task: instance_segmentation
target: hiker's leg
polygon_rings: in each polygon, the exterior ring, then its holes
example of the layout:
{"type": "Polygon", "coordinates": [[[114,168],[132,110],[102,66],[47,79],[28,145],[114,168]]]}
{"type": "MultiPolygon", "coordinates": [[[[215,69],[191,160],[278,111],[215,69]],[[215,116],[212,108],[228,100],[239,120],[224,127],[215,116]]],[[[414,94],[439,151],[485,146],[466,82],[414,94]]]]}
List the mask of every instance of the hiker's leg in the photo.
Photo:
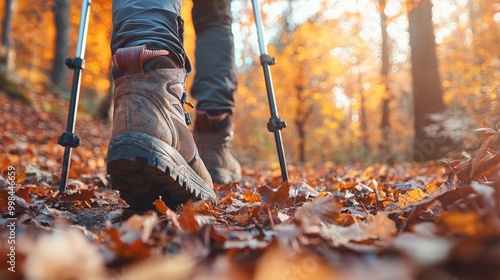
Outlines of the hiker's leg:
{"type": "Polygon", "coordinates": [[[214,182],[221,183],[227,183],[233,181],[239,181],[241,177],[241,168],[239,163],[232,155],[230,151],[234,133],[234,125],[232,119],[234,103],[233,95],[236,89],[236,74],[234,60],[234,47],[233,36],[231,28],[232,20],[230,9],[231,0],[193,0],[194,4],[192,13],[194,26],[196,34],[196,73],[191,93],[198,100],[195,130],[195,139],[201,155],[214,182]]]}
{"type": "Polygon", "coordinates": [[[192,12],[193,22],[196,34],[196,49],[195,53],[196,61],[196,75],[191,89],[191,93],[198,101],[197,109],[205,111],[221,111],[232,112],[234,105],[234,101],[233,94],[236,89],[237,81],[234,60],[234,44],[232,30],[231,31],[232,18],[230,10],[231,0],[193,0],[194,5],[192,12]]]}
{"type": "Polygon", "coordinates": [[[190,199],[207,198],[217,202],[209,173],[199,155],[191,132],[188,127],[190,119],[182,107],[186,100],[185,82],[187,71],[190,67],[182,46],[182,21],[179,16],[181,1],[137,0],[114,0],[113,5],[113,34],[111,47],[113,55],[113,76],[115,80],[113,129],[107,157],[107,170],[111,177],[112,187],[120,191],[121,196],[136,210],[153,209],[152,202],[160,196],[171,208],[190,199]]]}
{"type": "Polygon", "coordinates": [[[172,55],[177,64],[183,67],[186,60],[183,45],[183,21],[180,16],[182,0],[113,0],[112,10],[113,24],[113,29],[111,43],[111,50],[113,54],[119,49],[132,46],[145,45],[151,50],[168,50],[172,55]]]}

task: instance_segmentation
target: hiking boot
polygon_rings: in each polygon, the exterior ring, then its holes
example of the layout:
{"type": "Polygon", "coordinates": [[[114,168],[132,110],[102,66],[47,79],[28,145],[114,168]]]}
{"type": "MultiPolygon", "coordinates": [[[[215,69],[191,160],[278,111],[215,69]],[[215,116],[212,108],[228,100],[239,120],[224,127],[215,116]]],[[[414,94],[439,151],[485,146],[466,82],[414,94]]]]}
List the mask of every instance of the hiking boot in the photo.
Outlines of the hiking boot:
{"type": "Polygon", "coordinates": [[[187,96],[184,85],[187,71],[176,67],[175,63],[168,57],[168,50],[147,50],[146,45],[119,49],[113,57],[115,85],[114,100],[114,114],[112,136],[108,149],[107,164],[107,171],[110,175],[113,189],[119,190],[122,198],[135,210],[153,209],[152,202],[161,196],[168,206],[173,208],[189,199],[210,199],[215,203],[216,199],[210,175],[199,155],[191,132],[187,126],[190,122],[190,118],[183,108],[187,96]]]}
{"type": "Polygon", "coordinates": [[[232,143],[234,136],[234,125],[230,113],[224,113],[220,115],[213,116],[204,111],[197,111],[196,115],[195,130],[194,137],[200,152],[201,157],[205,163],[213,181],[220,184],[224,184],[241,180],[241,167],[239,163],[233,156],[231,152],[232,143]]]}

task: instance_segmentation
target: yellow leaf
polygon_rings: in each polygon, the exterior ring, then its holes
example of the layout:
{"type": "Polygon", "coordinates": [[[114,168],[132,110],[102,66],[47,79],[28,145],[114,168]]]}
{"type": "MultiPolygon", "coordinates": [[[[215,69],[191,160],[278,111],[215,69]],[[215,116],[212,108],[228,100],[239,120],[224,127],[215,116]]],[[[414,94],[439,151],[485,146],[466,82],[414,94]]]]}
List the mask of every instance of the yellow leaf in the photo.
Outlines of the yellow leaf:
{"type": "Polygon", "coordinates": [[[426,195],[420,188],[415,188],[402,195],[400,193],[398,196],[398,200],[397,205],[398,207],[402,207],[418,202],[423,199],[427,197],[427,193],[426,195]]]}

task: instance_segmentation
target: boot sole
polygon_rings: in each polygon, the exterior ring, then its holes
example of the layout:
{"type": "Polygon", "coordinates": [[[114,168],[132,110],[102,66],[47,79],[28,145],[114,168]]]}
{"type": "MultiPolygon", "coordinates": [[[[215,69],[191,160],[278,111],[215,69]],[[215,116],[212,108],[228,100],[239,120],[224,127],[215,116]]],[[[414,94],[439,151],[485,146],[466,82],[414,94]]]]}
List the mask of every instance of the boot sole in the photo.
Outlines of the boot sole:
{"type": "Polygon", "coordinates": [[[134,132],[124,132],[114,136],[111,140],[108,148],[107,171],[111,178],[112,188],[120,191],[120,196],[135,210],[145,210],[154,208],[152,202],[161,196],[167,205],[172,209],[185,202],[190,198],[209,199],[216,203],[216,196],[213,190],[189,165],[175,149],[161,140],[146,134],[134,132]]]}

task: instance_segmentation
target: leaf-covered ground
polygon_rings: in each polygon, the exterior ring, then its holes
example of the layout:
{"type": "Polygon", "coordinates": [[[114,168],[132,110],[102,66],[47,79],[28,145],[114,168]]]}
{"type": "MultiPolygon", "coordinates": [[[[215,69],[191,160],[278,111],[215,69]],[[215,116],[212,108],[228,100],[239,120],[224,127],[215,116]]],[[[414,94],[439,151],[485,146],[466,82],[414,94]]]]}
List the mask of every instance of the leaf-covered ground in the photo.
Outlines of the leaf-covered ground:
{"type": "Polygon", "coordinates": [[[470,137],[485,137],[483,144],[472,157],[466,154],[460,159],[422,165],[347,165],[325,164],[313,167],[289,167],[290,181],[281,185],[279,169],[245,167],[242,182],[215,186],[219,204],[214,205],[207,201],[188,202],[181,209],[168,209],[160,198],[154,202],[157,210],[138,214],[128,211],[126,205],[110,187],[105,176],[104,160],[110,128],[81,116],[77,121],[77,131],[83,145],[75,150],[70,175],[69,194],[61,195],[57,192],[63,149],[56,144],[58,135],[65,130],[66,115],[65,102],[48,93],[32,107],[11,99],[0,93],[0,215],[0,279],[272,279],[500,279],[500,194],[500,156],[489,144],[493,137],[499,137],[497,130],[486,129],[470,137]],[[12,175],[17,185],[9,190],[12,175]],[[15,263],[11,263],[13,250],[15,263]]]}

